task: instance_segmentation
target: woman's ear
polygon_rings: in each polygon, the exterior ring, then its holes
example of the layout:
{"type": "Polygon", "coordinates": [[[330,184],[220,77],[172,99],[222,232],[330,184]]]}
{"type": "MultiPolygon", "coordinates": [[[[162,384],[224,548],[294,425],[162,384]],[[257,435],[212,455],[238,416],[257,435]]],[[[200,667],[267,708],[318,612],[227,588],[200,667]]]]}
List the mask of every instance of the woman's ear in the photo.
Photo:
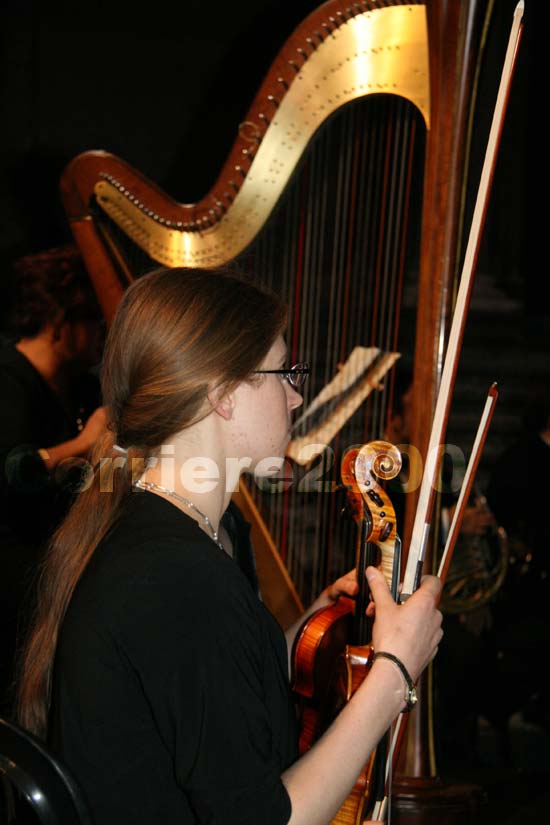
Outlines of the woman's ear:
{"type": "Polygon", "coordinates": [[[225,420],[229,420],[232,418],[234,406],[234,397],[232,393],[225,393],[222,388],[216,388],[208,392],[208,398],[213,410],[221,416],[225,420]]]}

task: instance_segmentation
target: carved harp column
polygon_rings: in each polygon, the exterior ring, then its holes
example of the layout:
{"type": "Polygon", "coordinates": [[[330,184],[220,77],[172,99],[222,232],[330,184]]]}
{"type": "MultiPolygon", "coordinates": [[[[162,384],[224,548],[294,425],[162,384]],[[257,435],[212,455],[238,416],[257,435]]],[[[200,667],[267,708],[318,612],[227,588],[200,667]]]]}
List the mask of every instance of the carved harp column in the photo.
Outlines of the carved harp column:
{"type": "MultiPolygon", "coordinates": [[[[235,266],[279,291],[289,303],[288,349],[290,361],[309,360],[312,370],[284,478],[262,485],[250,478],[239,499],[251,519],[265,598],[283,625],[290,625],[304,604],[334,576],[355,566],[354,524],[340,513],[346,498],[339,489],[340,457],[347,447],[381,437],[392,402],[392,366],[401,354],[414,368],[413,443],[425,454],[444,351],[452,286],[459,256],[466,162],[477,65],[488,6],[487,0],[428,0],[424,3],[330,0],[304,19],[281,49],[240,126],[229,155],[212,189],[198,203],[182,204],[120,158],[103,151],[84,152],[70,163],[61,179],[61,194],[73,233],[83,255],[108,322],[127,284],[158,265],[206,268],[219,265],[235,266]]],[[[415,727],[404,755],[406,776],[434,775],[429,688],[412,722],[415,727]]],[[[406,548],[416,501],[412,494],[400,531],[406,548]]]]}

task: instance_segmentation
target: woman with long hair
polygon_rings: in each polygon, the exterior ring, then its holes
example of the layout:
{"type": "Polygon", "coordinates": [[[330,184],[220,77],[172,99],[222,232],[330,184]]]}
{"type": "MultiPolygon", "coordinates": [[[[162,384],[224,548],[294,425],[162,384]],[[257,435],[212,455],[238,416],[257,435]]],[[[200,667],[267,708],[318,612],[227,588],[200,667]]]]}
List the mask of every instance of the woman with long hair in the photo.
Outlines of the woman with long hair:
{"type": "MultiPolygon", "coordinates": [[[[298,759],[296,721],[288,684],[288,660],[284,634],[261,600],[238,560],[222,518],[243,471],[266,477],[280,470],[290,436],[291,413],[303,400],[296,389],[307,373],[307,366],[286,367],[285,310],[278,298],[246,280],[221,272],[169,269],[147,274],[128,287],[109,332],[102,366],[102,390],[110,424],[94,458],[94,469],[51,544],[41,580],[36,619],[22,661],[19,696],[19,721],[47,740],[80,782],[98,825],[130,823],[327,824],[348,795],[371,752],[405,704],[405,678],[391,658],[377,658],[360,688],[320,741],[298,759]]],[[[374,647],[397,657],[414,680],[434,655],[441,636],[438,580],[430,576],[403,606],[396,605],[379,570],[367,569],[375,606],[374,647]]],[[[351,576],[345,576],[321,594],[314,609],[358,589],[351,576]]]]}

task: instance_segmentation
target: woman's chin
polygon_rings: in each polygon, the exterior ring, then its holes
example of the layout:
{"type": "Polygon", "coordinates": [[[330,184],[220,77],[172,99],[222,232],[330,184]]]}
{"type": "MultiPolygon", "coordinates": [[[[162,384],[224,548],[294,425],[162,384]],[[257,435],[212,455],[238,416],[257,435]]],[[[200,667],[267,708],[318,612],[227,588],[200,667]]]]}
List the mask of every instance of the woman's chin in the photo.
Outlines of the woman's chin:
{"type": "Polygon", "coordinates": [[[258,461],[254,469],[254,475],[258,478],[267,478],[277,476],[280,472],[285,461],[285,456],[270,456],[258,461]]]}

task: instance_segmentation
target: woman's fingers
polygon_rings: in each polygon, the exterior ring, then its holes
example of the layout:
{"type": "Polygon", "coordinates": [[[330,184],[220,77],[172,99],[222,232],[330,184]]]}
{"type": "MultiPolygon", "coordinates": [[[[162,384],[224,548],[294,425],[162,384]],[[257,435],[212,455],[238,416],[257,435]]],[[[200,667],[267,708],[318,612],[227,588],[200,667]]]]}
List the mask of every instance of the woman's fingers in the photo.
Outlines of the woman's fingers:
{"type": "Polygon", "coordinates": [[[356,572],[355,568],[336,580],[329,588],[329,598],[334,601],[338,599],[340,595],[345,595],[352,596],[356,595],[358,588],[356,572]]]}

